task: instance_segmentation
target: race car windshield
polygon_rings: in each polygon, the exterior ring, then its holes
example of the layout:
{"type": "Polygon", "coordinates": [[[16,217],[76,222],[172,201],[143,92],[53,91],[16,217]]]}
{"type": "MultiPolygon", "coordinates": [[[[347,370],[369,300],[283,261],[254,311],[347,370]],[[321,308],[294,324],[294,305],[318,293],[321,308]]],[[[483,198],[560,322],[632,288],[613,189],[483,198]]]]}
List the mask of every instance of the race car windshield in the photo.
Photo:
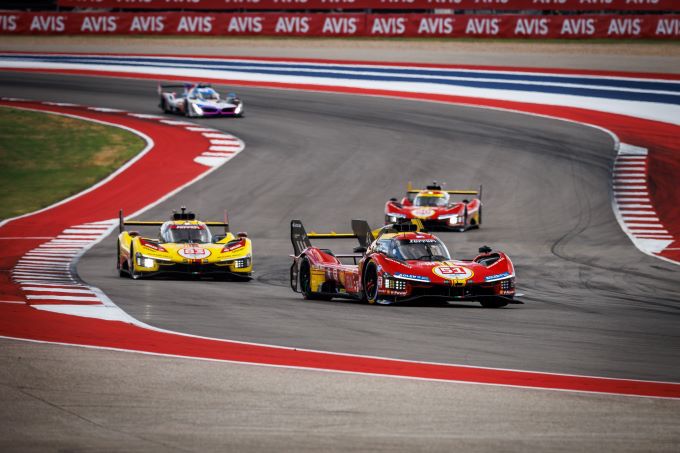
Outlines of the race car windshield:
{"type": "Polygon", "coordinates": [[[169,243],[207,243],[211,242],[211,235],[209,230],[205,227],[201,225],[171,225],[163,229],[162,236],[164,242],[169,243]]]}
{"type": "Polygon", "coordinates": [[[438,196],[417,196],[414,201],[414,205],[417,206],[427,207],[431,207],[448,206],[448,197],[438,196]]]}
{"type": "Polygon", "coordinates": [[[204,89],[200,89],[196,91],[196,94],[199,99],[206,100],[210,100],[214,101],[219,99],[219,96],[216,91],[211,88],[208,88],[204,89]]]}
{"type": "Polygon", "coordinates": [[[392,254],[396,259],[403,260],[444,261],[450,259],[450,255],[445,245],[438,239],[407,239],[394,241],[396,246],[392,248],[392,254]]]}

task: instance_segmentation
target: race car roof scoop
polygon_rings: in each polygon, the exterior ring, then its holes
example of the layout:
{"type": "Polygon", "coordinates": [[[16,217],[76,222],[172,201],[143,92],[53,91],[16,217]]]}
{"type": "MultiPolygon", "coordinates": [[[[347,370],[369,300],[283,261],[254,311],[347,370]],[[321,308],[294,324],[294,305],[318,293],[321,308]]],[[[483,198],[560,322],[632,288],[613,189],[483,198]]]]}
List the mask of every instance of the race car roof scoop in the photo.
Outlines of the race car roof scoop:
{"type": "Polygon", "coordinates": [[[197,218],[196,217],[195,213],[191,212],[187,212],[187,208],[183,206],[180,208],[181,212],[179,212],[173,211],[172,219],[175,220],[194,220],[197,218]]]}

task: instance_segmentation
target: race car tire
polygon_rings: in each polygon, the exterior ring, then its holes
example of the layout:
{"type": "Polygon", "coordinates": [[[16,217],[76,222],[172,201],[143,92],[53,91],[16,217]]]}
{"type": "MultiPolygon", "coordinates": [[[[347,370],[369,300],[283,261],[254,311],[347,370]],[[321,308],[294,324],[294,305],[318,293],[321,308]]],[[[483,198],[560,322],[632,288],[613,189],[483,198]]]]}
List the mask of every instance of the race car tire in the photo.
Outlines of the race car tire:
{"type": "Polygon", "coordinates": [[[363,285],[364,299],[370,304],[375,304],[378,300],[378,276],[377,265],[373,261],[369,261],[366,265],[364,269],[363,276],[363,285]]]}
{"type": "Polygon", "coordinates": [[[128,269],[130,278],[134,280],[137,280],[141,278],[141,273],[137,272],[136,269],[134,257],[134,246],[130,245],[130,259],[128,265],[128,269]]]}
{"type": "Polygon", "coordinates": [[[116,256],[117,256],[116,264],[116,268],[118,272],[119,277],[125,277],[128,275],[127,274],[124,269],[124,265],[123,267],[121,263],[120,245],[120,241],[118,241],[117,244],[116,256]]]}
{"type": "Polygon", "coordinates": [[[167,101],[164,98],[161,99],[161,104],[160,106],[163,112],[167,114],[167,113],[171,113],[171,111],[168,107],[167,101]]]}
{"type": "Polygon", "coordinates": [[[480,301],[480,304],[485,308],[500,308],[504,307],[508,305],[508,301],[506,299],[502,298],[488,298],[480,301]]]}
{"type": "Polygon", "coordinates": [[[330,300],[332,297],[313,292],[311,289],[311,266],[308,259],[305,256],[300,263],[299,279],[300,281],[300,290],[302,294],[304,299],[309,300],[330,300]]]}
{"type": "Polygon", "coordinates": [[[190,106],[188,102],[188,101],[185,100],[184,103],[184,115],[187,117],[191,117],[190,106]]]}

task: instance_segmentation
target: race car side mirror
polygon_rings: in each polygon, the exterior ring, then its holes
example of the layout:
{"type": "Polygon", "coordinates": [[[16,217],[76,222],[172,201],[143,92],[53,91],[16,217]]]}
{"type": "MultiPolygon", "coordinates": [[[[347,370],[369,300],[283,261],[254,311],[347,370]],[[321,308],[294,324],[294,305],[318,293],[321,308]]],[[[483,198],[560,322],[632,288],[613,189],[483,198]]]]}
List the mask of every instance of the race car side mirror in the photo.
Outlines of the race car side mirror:
{"type": "Polygon", "coordinates": [[[353,253],[365,253],[367,249],[364,247],[358,246],[353,249],[353,253]]]}
{"type": "Polygon", "coordinates": [[[388,200],[392,202],[396,202],[398,201],[397,198],[392,197],[393,198],[391,198],[388,200]]]}
{"type": "Polygon", "coordinates": [[[470,203],[469,202],[469,200],[467,199],[463,199],[462,202],[466,204],[470,203]]]}
{"type": "Polygon", "coordinates": [[[140,235],[141,234],[137,231],[132,231],[128,232],[128,234],[130,237],[136,237],[140,235]]]}
{"type": "Polygon", "coordinates": [[[478,249],[478,250],[480,254],[490,253],[492,250],[492,248],[486,245],[483,246],[478,249]]]}
{"type": "Polygon", "coordinates": [[[247,232],[237,232],[236,236],[240,238],[247,238],[248,236],[247,232]]]}
{"type": "Polygon", "coordinates": [[[221,234],[219,235],[214,235],[213,238],[213,242],[216,243],[217,243],[223,240],[226,236],[227,235],[221,234]]]}

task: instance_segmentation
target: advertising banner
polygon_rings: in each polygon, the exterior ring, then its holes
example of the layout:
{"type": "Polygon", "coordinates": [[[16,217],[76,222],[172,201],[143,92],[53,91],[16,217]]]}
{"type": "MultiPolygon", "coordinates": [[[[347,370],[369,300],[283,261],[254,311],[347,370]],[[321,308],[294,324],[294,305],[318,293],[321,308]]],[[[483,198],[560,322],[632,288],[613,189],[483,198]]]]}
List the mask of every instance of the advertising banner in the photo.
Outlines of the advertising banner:
{"type": "Polygon", "coordinates": [[[398,14],[252,13],[207,13],[185,12],[145,13],[110,13],[98,12],[76,13],[14,13],[2,12],[0,16],[0,34],[69,35],[211,35],[218,36],[381,37],[520,38],[534,39],[549,38],[611,38],[680,39],[680,15],[508,15],[398,14]]]}
{"type": "Polygon", "coordinates": [[[59,7],[73,7],[158,10],[276,10],[357,10],[369,9],[428,10],[434,9],[520,11],[535,10],[576,11],[680,11],[680,1],[676,0],[58,0],[59,7]]]}

